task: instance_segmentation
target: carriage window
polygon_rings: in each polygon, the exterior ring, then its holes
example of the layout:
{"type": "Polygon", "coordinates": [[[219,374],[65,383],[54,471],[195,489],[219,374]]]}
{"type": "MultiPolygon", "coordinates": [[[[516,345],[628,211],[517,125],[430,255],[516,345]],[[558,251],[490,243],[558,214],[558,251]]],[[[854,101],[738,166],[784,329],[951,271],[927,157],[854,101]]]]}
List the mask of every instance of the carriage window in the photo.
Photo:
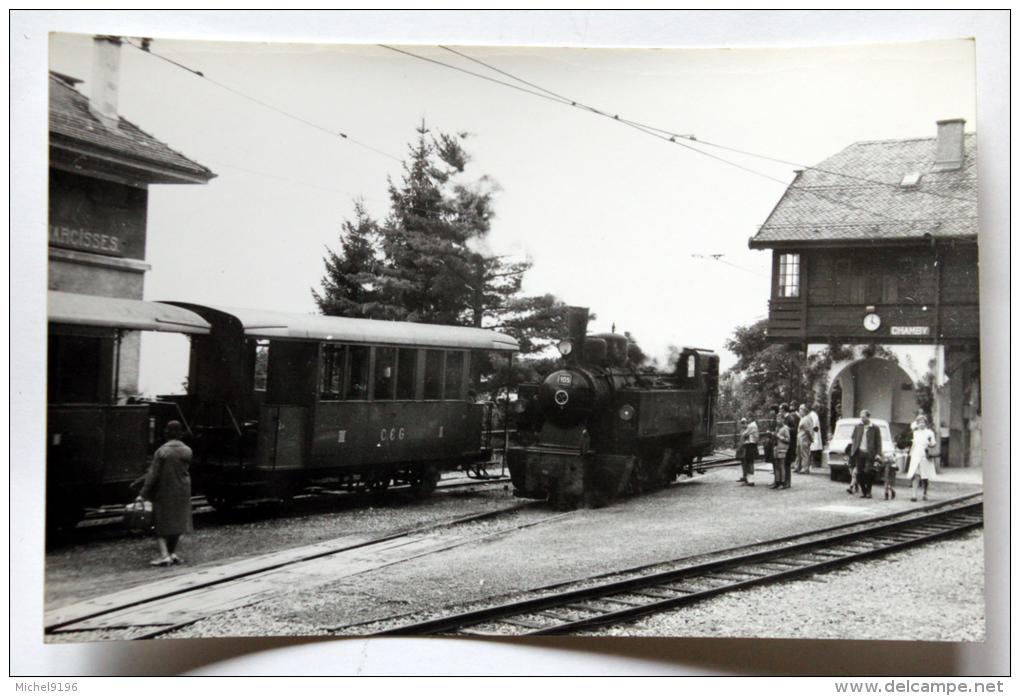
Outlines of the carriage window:
{"type": "Polygon", "coordinates": [[[445,399],[459,399],[463,396],[462,392],[463,376],[464,352],[459,352],[449,351],[446,356],[445,377],[445,399]]]}
{"type": "Polygon", "coordinates": [[[424,399],[429,400],[437,400],[442,399],[444,366],[443,358],[444,354],[442,350],[427,350],[426,353],[424,383],[424,399]]]}
{"type": "Polygon", "coordinates": [[[417,366],[417,349],[399,349],[398,354],[396,396],[397,400],[410,400],[414,399],[416,382],[417,366]]]}
{"type": "Polygon", "coordinates": [[[392,400],[394,396],[394,391],[396,364],[396,348],[375,348],[375,352],[374,400],[392,400]]]}
{"type": "Polygon", "coordinates": [[[324,345],[322,349],[322,361],[320,373],[320,400],[337,400],[341,397],[343,385],[343,366],[345,351],[345,346],[331,345],[324,345]]]}
{"type": "Polygon", "coordinates": [[[255,355],[254,378],[253,388],[257,391],[265,391],[267,387],[268,364],[269,348],[269,340],[265,339],[256,340],[255,355]]]}
{"type": "Polygon", "coordinates": [[[48,356],[48,394],[50,403],[100,403],[109,398],[109,391],[101,387],[105,381],[100,379],[103,360],[102,355],[104,348],[102,338],[86,336],[70,336],[50,334],[48,356]]]}
{"type": "Polygon", "coordinates": [[[367,400],[368,396],[369,370],[369,362],[370,348],[362,346],[349,346],[348,351],[347,374],[345,400],[367,400]]]}

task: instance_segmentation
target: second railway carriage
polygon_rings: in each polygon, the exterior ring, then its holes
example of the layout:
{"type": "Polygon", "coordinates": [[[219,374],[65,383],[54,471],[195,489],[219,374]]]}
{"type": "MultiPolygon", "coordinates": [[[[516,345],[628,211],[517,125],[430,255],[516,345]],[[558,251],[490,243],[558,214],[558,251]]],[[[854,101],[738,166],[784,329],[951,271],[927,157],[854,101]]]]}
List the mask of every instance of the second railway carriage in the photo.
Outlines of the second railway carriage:
{"type": "Polygon", "coordinates": [[[391,484],[409,484],[419,497],[430,494],[443,471],[476,463],[491,456],[490,403],[473,403],[480,368],[492,350],[511,354],[519,348],[513,337],[482,329],[334,317],[174,303],[201,316],[213,326],[210,334],[193,337],[187,395],[181,400],[194,434],[195,459],[192,470],[196,486],[216,507],[229,507],[242,500],[285,499],[308,487],[335,489],[385,488],[391,484]]]}

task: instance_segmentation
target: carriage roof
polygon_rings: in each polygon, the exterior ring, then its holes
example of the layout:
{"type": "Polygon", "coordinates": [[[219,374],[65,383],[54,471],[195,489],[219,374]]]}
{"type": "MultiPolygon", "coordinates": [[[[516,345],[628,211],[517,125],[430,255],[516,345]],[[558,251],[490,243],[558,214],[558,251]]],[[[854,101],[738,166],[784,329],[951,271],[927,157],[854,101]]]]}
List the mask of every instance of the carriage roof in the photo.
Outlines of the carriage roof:
{"type": "Polygon", "coordinates": [[[50,323],[106,327],[133,330],[142,330],[194,334],[209,334],[211,324],[196,313],[183,308],[167,304],[137,300],[78,294],[58,291],[49,291],[47,312],[50,323]]]}
{"type": "Polygon", "coordinates": [[[251,338],[305,340],[345,343],[397,345],[423,347],[478,349],[504,351],[518,351],[519,347],[517,340],[505,334],[480,328],[301,314],[230,307],[172,303],[176,306],[193,310],[215,322],[214,315],[204,310],[232,316],[240,323],[246,336],[251,338]]]}

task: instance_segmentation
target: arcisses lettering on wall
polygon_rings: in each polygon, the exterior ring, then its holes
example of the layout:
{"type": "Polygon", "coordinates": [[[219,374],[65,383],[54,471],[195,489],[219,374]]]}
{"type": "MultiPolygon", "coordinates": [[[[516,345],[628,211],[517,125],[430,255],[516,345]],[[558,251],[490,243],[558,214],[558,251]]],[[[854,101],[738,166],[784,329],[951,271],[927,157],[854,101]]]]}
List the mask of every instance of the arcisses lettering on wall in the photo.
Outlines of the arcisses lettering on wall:
{"type": "Polygon", "coordinates": [[[121,256],[122,252],[119,238],[113,235],[91,232],[80,229],[54,225],[49,225],[49,244],[110,255],[121,256]]]}

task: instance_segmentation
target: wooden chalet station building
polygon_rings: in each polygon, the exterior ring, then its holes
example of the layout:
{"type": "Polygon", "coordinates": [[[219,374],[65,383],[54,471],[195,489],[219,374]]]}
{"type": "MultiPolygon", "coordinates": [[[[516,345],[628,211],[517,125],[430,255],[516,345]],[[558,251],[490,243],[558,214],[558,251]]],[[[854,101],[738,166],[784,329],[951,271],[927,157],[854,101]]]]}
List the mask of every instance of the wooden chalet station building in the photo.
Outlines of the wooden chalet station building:
{"type": "Polygon", "coordinates": [[[937,138],[858,142],[798,175],[748,246],[773,251],[768,331],[770,339],[831,361],[826,384],[831,427],[837,418],[856,416],[863,408],[889,422],[894,436],[908,427],[921,407],[929,411],[943,443],[943,466],[981,466],[981,437],[976,134],[965,133],[962,118],[938,122],[937,138]]]}

